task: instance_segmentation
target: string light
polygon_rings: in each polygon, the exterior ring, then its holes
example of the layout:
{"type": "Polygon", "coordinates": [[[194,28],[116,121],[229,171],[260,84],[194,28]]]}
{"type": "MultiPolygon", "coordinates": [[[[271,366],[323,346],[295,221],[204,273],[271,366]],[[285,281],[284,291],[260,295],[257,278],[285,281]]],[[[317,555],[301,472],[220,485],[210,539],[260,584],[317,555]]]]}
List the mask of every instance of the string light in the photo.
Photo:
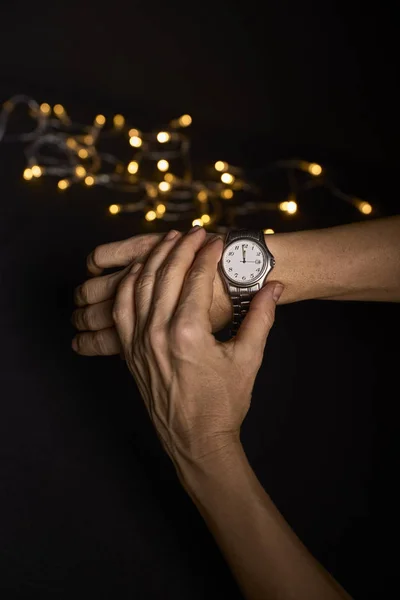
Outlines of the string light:
{"type": "Polygon", "coordinates": [[[49,104],[47,103],[42,103],[40,106],[40,110],[43,114],[48,115],[51,113],[51,108],[49,104]]]}
{"type": "Polygon", "coordinates": [[[130,138],[129,142],[131,146],[138,148],[142,145],[142,139],[138,136],[135,135],[131,137],[130,138]]]}
{"type": "Polygon", "coordinates": [[[166,181],[163,181],[159,183],[158,187],[161,192],[166,192],[170,191],[171,187],[171,185],[170,183],[166,181]]]}
{"type": "Polygon", "coordinates": [[[58,116],[59,116],[63,115],[65,111],[63,106],[60,104],[56,104],[53,108],[53,112],[58,116]]]}
{"type": "Polygon", "coordinates": [[[360,212],[366,215],[367,215],[371,214],[373,209],[372,208],[371,204],[367,203],[369,202],[361,201],[363,202],[360,202],[358,209],[359,207],[360,212]]]}
{"type": "Polygon", "coordinates": [[[40,166],[36,165],[35,165],[31,167],[31,172],[33,176],[34,177],[38,178],[41,176],[43,171],[42,170],[40,166]]]}
{"type": "Polygon", "coordinates": [[[197,226],[195,225],[203,226],[203,223],[201,219],[196,219],[192,221],[192,227],[197,226]]]}
{"type": "Polygon", "coordinates": [[[88,152],[85,148],[80,148],[78,152],[78,156],[82,159],[86,159],[87,158],[89,153],[88,152]]]}
{"type": "Polygon", "coordinates": [[[86,173],[86,169],[81,165],[79,165],[75,167],[75,174],[78,178],[82,178],[85,177],[86,173]]]}
{"type": "Polygon", "coordinates": [[[162,159],[158,161],[157,166],[158,169],[163,172],[168,170],[169,168],[169,164],[167,160],[163,159],[162,159]]]}
{"type": "Polygon", "coordinates": [[[171,137],[169,133],[164,131],[157,133],[157,139],[159,143],[165,143],[169,141],[171,137]]]}
{"type": "Polygon", "coordinates": [[[60,190],[64,190],[68,188],[70,184],[67,180],[63,179],[64,180],[60,180],[57,185],[60,190]]]}
{"type": "Polygon", "coordinates": [[[182,127],[186,127],[191,125],[192,121],[192,119],[190,115],[186,114],[183,114],[178,120],[180,126],[182,127]]]}
{"type": "Polygon", "coordinates": [[[228,164],[225,162],[221,161],[217,161],[214,166],[215,168],[218,172],[222,172],[228,169],[228,164]]]}
{"type": "Polygon", "coordinates": [[[221,181],[226,184],[231,184],[235,181],[235,177],[231,174],[226,172],[221,175],[221,181]]]}
{"type": "Polygon", "coordinates": [[[208,196],[206,191],[202,190],[197,194],[197,199],[201,202],[206,202],[208,200],[208,196]]]}
{"type": "Polygon", "coordinates": [[[308,166],[308,172],[311,174],[315,176],[319,176],[322,172],[322,168],[319,164],[315,163],[310,163],[308,166]]]}
{"type": "Polygon", "coordinates": [[[263,232],[265,234],[274,234],[274,230],[270,228],[266,228],[268,229],[264,229],[263,232]]]}
{"type": "Polygon", "coordinates": [[[138,172],[139,166],[138,162],[136,161],[131,161],[128,165],[127,169],[130,174],[135,174],[138,172]]]}
{"type": "Polygon", "coordinates": [[[145,217],[147,221],[152,221],[156,219],[157,217],[157,215],[155,211],[153,210],[151,210],[146,213],[145,217]]]}
{"type": "MultiPolygon", "coordinates": [[[[298,211],[297,198],[312,188],[323,187],[334,197],[350,204],[366,217],[377,211],[370,203],[343,192],[334,185],[327,175],[327,169],[318,163],[295,159],[275,161],[267,167],[285,169],[289,176],[290,194],[285,202],[263,202],[260,198],[260,192],[254,184],[246,180],[243,169],[223,161],[215,161],[213,170],[207,167],[203,173],[214,173],[205,180],[195,181],[191,168],[189,138],[178,130],[192,124],[192,116],[185,114],[173,120],[161,131],[145,133],[129,127],[123,115],[116,114],[113,118],[113,128],[102,132],[107,119],[101,113],[96,116],[93,125],[83,125],[71,122],[62,104],[56,104],[52,109],[49,103],[38,104],[32,97],[17,95],[6,101],[0,111],[0,140],[29,142],[25,149],[27,164],[22,176],[26,181],[46,175],[56,177],[58,190],[64,190],[73,185],[97,186],[102,185],[114,191],[128,192],[136,194],[134,202],[109,205],[109,214],[145,210],[147,221],[161,218],[170,221],[183,219],[192,213],[196,200],[202,203],[201,217],[194,220],[193,224],[205,225],[213,222],[217,230],[226,231],[226,225],[218,224],[219,219],[224,218],[225,203],[220,201],[232,199],[236,190],[241,191],[240,203],[232,201],[226,209],[229,222],[233,222],[235,217],[261,211],[281,211],[289,215],[295,215],[298,211]],[[98,141],[119,135],[129,136],[129,144],[138,150],[136,159],[126,163],[119,157],[98,148],[98,141]],[[21,134],[5,134],[9,118],[17,104],[26,104],[31,117],[37,121],[37,128],[21,134]],[[154,203],[158,195],[168,193],[168,203],[157,204],[156,210],[147,210],[146,201],[154,203]],[[184,173],[178,176],[168,172],[171,160],[177,161],[177,172],[184,173]],[[153,166],[163,173],[163,181],[156,175],[148,177],[146,173],[155,173],[153,166]],[[304,172],[308,177],[297,179],[296,171],[304,172]],[[89,174],[79,160],[87,160],[89,174]],[[164,144],[173,141],[160,150],[157,144],[164,144]]],[[[274,233],[268,229],[264,233],[274,233]]]]}
{"type": "Polygon", "coordinates": [[[124,116],[120,114],[116,114],[113,119],[113,123],[115,128],[120,129],[124,126],[125,122],[125,120],[124,116]]]}
{"type": "Polygon", "coordinates": [[[98,114],[95,118],[95,124],[98,126],[102,126],[105,124],[106,120],[105,116],[101,114],[98,114]]]}

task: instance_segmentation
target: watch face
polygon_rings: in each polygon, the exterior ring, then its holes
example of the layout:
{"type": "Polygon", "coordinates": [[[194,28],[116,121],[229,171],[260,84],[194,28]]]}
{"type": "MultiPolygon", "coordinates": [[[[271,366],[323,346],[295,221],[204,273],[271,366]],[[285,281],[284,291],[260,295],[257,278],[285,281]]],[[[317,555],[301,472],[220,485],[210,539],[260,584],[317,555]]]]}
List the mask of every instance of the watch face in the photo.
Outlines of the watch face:
{"type": "Polygon", "coordinates": [[[268,264],[268,258],[267,254],[262,246],[254,240],[246,239],[240,239],[229,244],[224,250],[221,265],[225,275],[234,283],[241,285],[251,285],[257,281],[265,271],[268,264]]]}

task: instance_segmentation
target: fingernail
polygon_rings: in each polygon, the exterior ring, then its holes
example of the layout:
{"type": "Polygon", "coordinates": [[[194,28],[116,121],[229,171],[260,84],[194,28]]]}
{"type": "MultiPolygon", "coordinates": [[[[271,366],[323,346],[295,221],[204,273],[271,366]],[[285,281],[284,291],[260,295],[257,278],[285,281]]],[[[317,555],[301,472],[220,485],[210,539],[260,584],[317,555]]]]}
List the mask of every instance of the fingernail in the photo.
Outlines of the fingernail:
{"type": "Polygon", "coordinates": [[[188,234],[194,233],[200,229],[203,229],[203,227],[199,225],[197,225],[193,227],[188,231],[188,234]]]}
{"type": "Polygon", "coordinates": [[[170,230],[165,237],[165,240],[171,240],[177,236],[178,232],[175,230],[170,230]]]}
{"type": "Polygon", "coordinates": [[[272,296],[275,302],[279,302],[278,301],[283,291],[284,287],[282,284],[279,283],[275,285],[272,296]]]}
{"type": "Polygon", "coordinates": [[[73,350],[76,352],[78,351],[78,346],[77,339],[75,338],[73,338],[72,343],[71,345],[73,350]]]}

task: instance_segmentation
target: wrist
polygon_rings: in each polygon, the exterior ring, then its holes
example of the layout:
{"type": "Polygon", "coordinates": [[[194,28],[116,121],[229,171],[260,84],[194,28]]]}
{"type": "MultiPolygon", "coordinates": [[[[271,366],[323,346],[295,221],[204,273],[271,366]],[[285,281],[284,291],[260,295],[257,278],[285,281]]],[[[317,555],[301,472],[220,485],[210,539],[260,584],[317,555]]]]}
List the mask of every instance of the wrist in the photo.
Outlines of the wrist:
{"type": "Polygon", "coordinates": [[[192,498],[196,497],[200,490],[216,482],[220,482],[224,479],[229,478],[237,469],[245,466],[248,462],[242,445],[239,439],[232,441],[216,451],[211,452],[194,461],[180,457],[178,461],[174,461],[178,476],[183,486],[187,492],[192,498]]]}

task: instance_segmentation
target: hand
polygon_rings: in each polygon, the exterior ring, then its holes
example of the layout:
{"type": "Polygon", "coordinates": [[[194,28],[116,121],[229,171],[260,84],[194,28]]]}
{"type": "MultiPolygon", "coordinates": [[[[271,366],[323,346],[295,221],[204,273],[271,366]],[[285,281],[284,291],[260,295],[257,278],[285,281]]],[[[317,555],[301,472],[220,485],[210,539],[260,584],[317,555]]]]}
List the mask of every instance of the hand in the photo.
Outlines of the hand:
{"type": "MultiPolygon", "coordinates": [[[[163,238],[165,234],[143,234],[125,240],[102,245],[96,248],[87,258],[87,266],[89,273],[95,276],[76,289],[75,294],[75,303],[79,308],[73,312],[71,321],[78,330],[84,332],[77,335],[73,342],[73,348],[77,353],[88,356],[99,355],[113,355],[121,352],[121,345],[115,330],[112,314],[115,294],[119,284],[130,270],[133,262],[144,263],[153,249],[163,238]],[[126,267],[120,271],[106,275],[101,275],[104,268],[126,267]]],[[[232,304],[218,272],[214,280],[212,304],[210,314],[213,333],[219,331],[229,324],[232,318],[232,304]]],[[[214,233],[206,233],[205,241],[219,235],[214,233]]]]}
{"type": "Polygon", "coordinates": [[[218,342],[213,335],[210,314],[213,298],[213,286],[223,249],[223,241],[217,237],[202,248],[206,235],[203,228],[183,236],[178,231],[173,239],[168,239],[168,235],[152,250],[145,264],[135,264],[119,285],[113,309],[113,317],[128,367],[136,381],[160,440],[179,472],[182,465],[198,464],[211,454],[220,453],[227,447],[240,441],[240,427],[248,411],[255,379],[262,361],[267,336],[274,321],[275,306],[283,286],[274,281],[262,288],[252,300],[249,311],[235,337],[225,343],[218,342]]]}

